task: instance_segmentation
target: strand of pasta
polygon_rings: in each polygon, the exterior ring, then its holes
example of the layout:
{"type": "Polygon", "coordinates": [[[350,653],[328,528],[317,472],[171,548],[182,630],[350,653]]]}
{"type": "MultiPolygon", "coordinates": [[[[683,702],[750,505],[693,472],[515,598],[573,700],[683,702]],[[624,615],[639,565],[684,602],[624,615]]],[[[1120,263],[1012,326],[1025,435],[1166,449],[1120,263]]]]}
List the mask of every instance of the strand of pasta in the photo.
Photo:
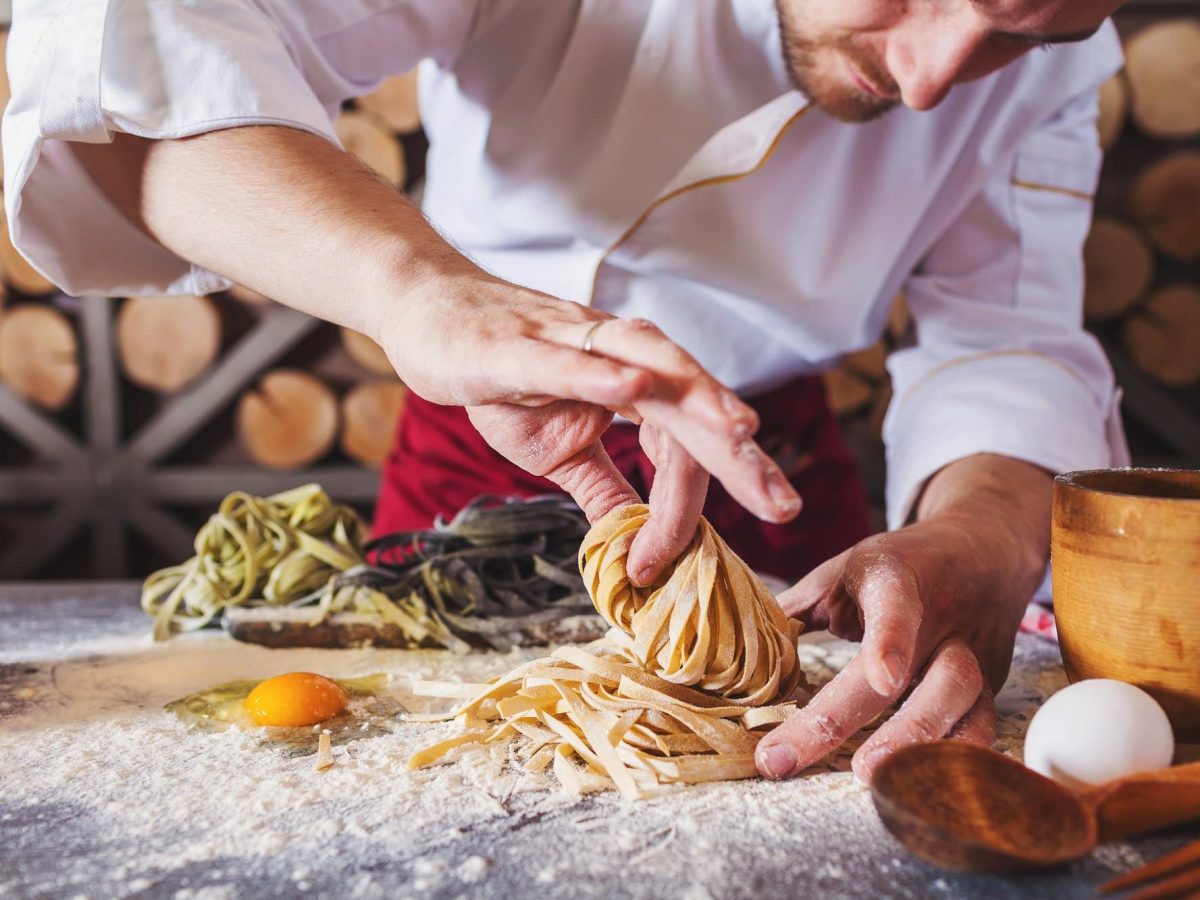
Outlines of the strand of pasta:
{"type": "Polygon", "coordinates": [[[458,746],[510,740],[529,771],[540,771],[551,765],[563,788],[574,793],[612,786],[631,798],[642,797],[660,785],[753,777],[754,749],[764,732],[794,712],[796,691],[805,684],[795,651],[801,625],[788,619],[762,583],[703,519],[691,544],[669,572],[648,588],[636,588],[626,577],[626,558],[635,536],[649,516],[645,505],[631,505],[611,512],[585,536],[580,549],[580,570],[597,610],[612,626],[607,637],[587,648],[561,647],[548,658],[528,662],[487,685],[414,685],[414,690],[445,696],[475,695],[463,706],[449,714],[409,717],[416,721],[461,720],[465,732],[422,749],[408,760],[411,768],[432,764],[458,746]]]}

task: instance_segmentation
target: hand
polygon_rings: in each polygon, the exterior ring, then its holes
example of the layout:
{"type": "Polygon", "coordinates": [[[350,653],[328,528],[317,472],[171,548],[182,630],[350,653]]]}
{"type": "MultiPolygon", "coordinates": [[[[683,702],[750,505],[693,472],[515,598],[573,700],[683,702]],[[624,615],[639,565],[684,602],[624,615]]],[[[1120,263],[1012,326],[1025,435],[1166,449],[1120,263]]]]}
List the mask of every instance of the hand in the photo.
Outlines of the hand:
{"type": "Polygon", "coordinates": [[[639,499],[614,468],[598,440],[617,409],[644,423],[643,442],[660,470],[651,498],[651,524],[642,530],[628,558],[631,576],[642,584],[684,547],[694,532],[709,471],[748,509],[771,522],[787,521],[799,512],[800,501],[782,473],[753,441],[756,414],[649,323],[615,320],[599,331],[594,354],[580,348],[591,325],[612,316],[501,281],[487,274],[446,242],[414,206],[349,155],[320,137],[287,127],[249,125],[177,140],[148,140],[124,134],[105,145],[71,144],[77,157],[109,200],[137,227],[175,253],[298,309],[368,334],[380,344],[407,385],[429,401],[466,406],[484,437],[510,460],[565,487],[593,521],[615,505],[639,499]]]}
{"type": "Polygon", "coordinates": [[[827,755],[910,691],[897,711],[856,752],[851,763],[857,777],[868,783],[876,766],[889,753],[904,746],[946,737],[990,747],[995,735],[994,694],[1006,679],[1021,616],[1044,567],[1014,533],[1014,523],[1002,516],[950,513],[932,516],[899,531],[873,536],[817,568],[778,599],[786,612],[815,629],[827,628],[838,636],[863,643],[853,661],[797,713],[762,740],[757,753],[758,768],[765,777],[786,778],[827,755]]]}
{"type": "Polygon", "coordinates": [[[650,322],[618,319],[483,275],[469,275],[456,280],[439,279],[434,290],[401,304],[379,338],[400,375],[412,389],[432,401],[467,406],[473,424],[496,450],[529,472],[549,478],[573,496],[593,522],[618,505],[641,501],[599,443],[616,410],[641,423],[641,444],[656,467],[649,524],[639,533],[628,559],[629,575],[637,584],[648,584],[691,540],[702,505],[710,471],[741,504],[768,521],[785,521],[797,515],[801,502],[781,471],[751,438],[758,425],[756,414],[650,322]],[[595,334],[591,354],[581,350],[583,338],[598,320],[606,323],[595,334]]]}

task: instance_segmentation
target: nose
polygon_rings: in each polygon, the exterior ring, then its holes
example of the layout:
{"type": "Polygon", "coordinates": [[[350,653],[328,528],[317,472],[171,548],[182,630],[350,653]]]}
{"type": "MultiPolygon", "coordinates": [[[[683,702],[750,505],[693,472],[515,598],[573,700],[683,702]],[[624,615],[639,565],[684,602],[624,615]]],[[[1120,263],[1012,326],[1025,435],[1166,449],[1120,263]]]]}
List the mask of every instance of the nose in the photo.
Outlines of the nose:
{"type": "Polygon", "coordinates": [[[901,99],[906,106],[919,111],[931,109],[939,104],[959,78],[987,35],[969,18],[943,13],[933,17],[912,17],[893,28],[888,37],[886,65],[901,91],[901,99]]]}

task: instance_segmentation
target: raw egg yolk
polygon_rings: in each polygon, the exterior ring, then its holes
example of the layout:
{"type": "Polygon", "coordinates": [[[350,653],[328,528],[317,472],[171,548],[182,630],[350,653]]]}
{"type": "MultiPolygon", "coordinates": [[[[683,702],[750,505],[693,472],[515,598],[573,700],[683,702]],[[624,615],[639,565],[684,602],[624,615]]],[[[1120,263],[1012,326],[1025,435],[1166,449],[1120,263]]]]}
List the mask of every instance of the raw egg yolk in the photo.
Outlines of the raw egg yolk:
{"type": "Polygon", "coordinates": [[[295,727],[313,725],[335,716],[345,708],[349,699],[347,691],[337,682],[317,674],[301,672],[281,675],[265,680],[252,689],[243,702],[243,707],[257,725],[295,727]]]}

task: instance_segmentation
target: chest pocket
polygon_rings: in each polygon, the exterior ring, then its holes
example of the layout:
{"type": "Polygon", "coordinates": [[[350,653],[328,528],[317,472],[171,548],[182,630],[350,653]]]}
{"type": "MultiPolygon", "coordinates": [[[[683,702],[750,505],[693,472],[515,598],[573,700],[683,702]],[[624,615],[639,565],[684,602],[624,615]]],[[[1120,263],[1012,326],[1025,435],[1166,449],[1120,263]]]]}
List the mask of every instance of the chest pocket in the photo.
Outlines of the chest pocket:
{"type": "Polygon", "coordinates": [[[1044,134],[1030,138],[1015,157],[1012,176],[1013,210],[1020,232],[1021,256],[1018,283],[1018,302],[1023,306],[1061,308],[1064,291],[1079,294],[1083,281],[1081,248],[1090,224],[1092,204],[1102,161],[1102,152],[1098,145],[1056,135],[1044,134]]]}

